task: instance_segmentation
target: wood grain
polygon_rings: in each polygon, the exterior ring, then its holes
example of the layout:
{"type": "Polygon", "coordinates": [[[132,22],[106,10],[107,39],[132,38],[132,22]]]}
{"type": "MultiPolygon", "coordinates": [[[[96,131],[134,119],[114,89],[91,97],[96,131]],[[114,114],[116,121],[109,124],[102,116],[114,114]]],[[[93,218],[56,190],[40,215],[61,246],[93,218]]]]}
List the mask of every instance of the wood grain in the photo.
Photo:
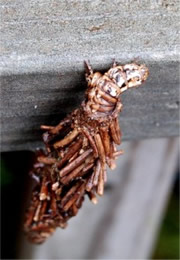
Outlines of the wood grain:
{"type": "Polygon", "coordinates": [[[112,1],[88,0],[82,1],[70,0],[72,1],[42,0],[38,1],[30,0],[21,1],[17,0],[11,2],[3,0],[1,4],[1,20],[2,24],[1,37],[1,119],[1,151],[32,149],[41,145],[40,139],[41,133],[39,129],[40,124],[56,124],[68,113],[78,106],[83,98],[83,94],[86,88],[84,77],[83,61],[88,58],[96,70],[105,70],[109,68],[113,58],[122,63],[126,63],[136,59],[140,62],[147,64],[150,70],[150,76],[146,85],[139,89],[125,93],[122,98],[124,106],[120,119],[124,140],[153,137],[174,136],[179,134],[179,115],[178,111],[179,105],[179,86],[178,57],[177,53],[178,45],[178,1],[142,1],[120,1],[116,0],[112,1]]]}

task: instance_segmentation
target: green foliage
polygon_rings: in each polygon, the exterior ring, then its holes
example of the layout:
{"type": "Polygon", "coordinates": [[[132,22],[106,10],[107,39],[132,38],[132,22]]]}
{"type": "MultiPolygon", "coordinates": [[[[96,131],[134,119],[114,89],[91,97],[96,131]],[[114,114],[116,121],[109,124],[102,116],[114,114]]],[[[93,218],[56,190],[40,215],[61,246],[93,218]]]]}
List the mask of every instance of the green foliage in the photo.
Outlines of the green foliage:
{"type": "Polygon", "coordinates": [[[9,184],[12,183],[13,179],[13,175],[11,171],[10,171],[8,167],[5,163],[3,159],[1,157],[0,173],[1,173],[0,182],[1,186],[4,186],[9,184]]]}
{"type": "Polygon", "coordinates": [[[153,259],[179,259],[179,230],[179,206],[178,195],[174,193],[173,193],[172,197],[168,206],[167,212],[161,229],[157,243],[155,252],[152,258],[153,259]]]}

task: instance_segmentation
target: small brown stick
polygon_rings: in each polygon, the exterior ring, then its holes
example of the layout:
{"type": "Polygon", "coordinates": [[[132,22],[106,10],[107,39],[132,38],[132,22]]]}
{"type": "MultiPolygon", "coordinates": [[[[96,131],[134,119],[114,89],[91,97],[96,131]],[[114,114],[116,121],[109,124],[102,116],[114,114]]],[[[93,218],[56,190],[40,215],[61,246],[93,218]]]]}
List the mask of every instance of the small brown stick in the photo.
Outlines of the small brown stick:
{"type": "Polygon", "coordinates": [[[81,184],[81,185],[77,190],[77,191],[74,195],[73,197],[68,200],[63,208],[64,211],[67,211],[79,197],[83,195],[82,194],[84,191],[85,183],[81,184]]]}
{"type": "Polygon", "coordinates": [[[41,202],[40,202],[36,210],[35,214],[33,218],[33,219],[36,223],[39,219],[40,212],[42,204],[41,202]]]}
{"type": "Polygon", "coordinates": [[[34,231],[42,231],[43,230],[44,231],[48,231],[49,230],[49,226],[46,226],[48,225],[43,223],[39,223],[31,227],[31,230],[34,231]]]}
{"type": "Polygon", "coordinates": [[[79,154],[79,151],[75,153],[69,160],[69,162],[70,162],[77,158],[79,154]]]}
{"type": "MultiPolygon", "coordinates": [[[[112,147],[112,153],[114,154],[117,150],[117,149],[116,145],[113,141],[111,145],[112,147]]],[[[114,159],[114,156],[113,157],[114,159]]]]}
{"type": "Polygon", "coordinates": [[[47,178],[48,177],[44,176],[42,181],[40,193],[39,198],[40,200],[44,200],[48,198],[48,188],[47,183],[48,185],[47,178]]]}
{"type": "Polygon", "coordinates": [[[89,198],[92,202],[93,204],[97,204],[98,202],[97,198],[93,191],[89,191],[88,193],[87,191],[87,194],[89,198]]]}
{"type": "Polygon", "coordinates": [[[41,124],[40,129],[45,130],[50,130],[54,128],[54,126],[42,125],[41,124]]]}
{"type": "Polygon", "coordinates": [[[94,173],[94,171],[89,178],[86,184],[86,191],[89,191],[87,192],[91,191],[91,190],[93,187],[94,173]]]}
{"type": "Polygon", "coordinates": [[[61,160],[57,163],[57,167],[60,169],[75,153],[80,150],[80,149],[82,145],[82,138],[79,138],[76,143],[75,143],[71,146],[70,146],[68,151],[61,160]]]}
{"type": "Polygon", "coordinates": [[[79,195],[79,196],[75,203],[74,203],[77,207],[79,209],[81,207],[84,200],[85,190],[85,183],[84,181],[83,186],[81,190],[81,186],[77,192],[79,195]]]}
{"type": "Polygon", "coordinates": [[[84,200],[84,196],[81,196],[81,197],[77,199],[76,203],[75,203],[78,209],[81,208],[82,204],[84,200]]]}
{"type": "Polygon", "coordinates": [[[88,164],[94,162],[94,158],[93,153],[91,154],[85,159],[85,163],[88,164]]]}
{"type": "Polygon", "coordinates": [[[42,220],[46,210],[47,206],[47,200],[45,200],[42,202],[42,206],[40,212],[40,220],[42,220]]]}
{"type": "Polygon", "coordinates": [[[74,203],[71,208],[73,213],[73,216],[76,216],[78,212],[78,209],[75,203],[74,203]]]}
{"type": "Polygon", "coordinates": [[[87,172],[92,168],[93,168],[94,164],[94,162],[92,163],[86,164],[88,165],[84,167],[82,171],[80,171],[76,177],[79,178],[84,177],[82,176],[86,175],[87,172]]]}
{"type": "Polygon", "coordinates": [[[103,145],[101,138],[99,134],[95,134],[94,136],[96,145],[98,150],[99,156],[102,162],[105,162],[105,153],[103,145]]]}
{"type": "Polygon", "coordinates": [[[48,165],[52,165],[52,164],[56,163],[56,159],[54,158],[47,157],[43,156],[40,156],[37,158],[38,162],[43,163],[48,165]]]}
{"type": "Polygon", "coordinates": [[[72,194],[80,187],[81,183],[80,184],[79,182],[75,184],[65,195],[62,199],[61,202],[61,206],[63,207],[69,198],[69,196],[70,198],[72,194]]]}
{"type": "Polygon", "coordinates": [[[94,153],[94,157],[97,158],[98,156],[98,151],[95,143],[92,137],[87,129],[83,128],[82,131],[89,141],[90,144],[92,148],[94,153]]]}
{"type": "Polygon", "coordinates": [[[119,98],[116,104],[116,106],[111,115],[113,117],[115,117],[121,110],[123,106],[120,100],[119,98]]]}
{"type": "Polygon", "coordinates": [[[110,169],[112,169],[112,170],[116,168],[116,164],[114,159],[106,157],[108,158],[106,158],[107,162],[107,163],[110,169]]]}
{"type": "Polygon", "coordinates": [[[120,141],[121,144],[121,136],[122,136],[119,124],[117,116],[114,120],[115,122],[115,126],[116,134],[118,138],[120,141]]]}
{"type": "Polygon", "coordinates": [[[110,152],[110,139],[108,131],[108,127],[101,127],[100,129],[100,133],[103,144],[105,151],[106,156],[109,156],[110,152]]]}
{"type": "MultiPolygon", "coordinates": [[[[110,146],[110,150],[109,159],[115,160],[113,159],[115,159],[114,154],[114,152],[116,152],[115,146],[113,141],[111,141],[110,146]]],[[[107,162],[108,161],[108,157],[106,157],[107,162]]]]}
{"type": "Polygon", "coordinates": [[[105,167],[104,166],[103,173],[103,178],[105,184],[107,181],[107,172],[105,167]]]}
{"type": "Polygon", "coordinates": [[[99,178],[97,188],[97,194],[101,196],[103,195],[104,191],[104,185],[103,174],[103,170],[101,169],[99,176],[99,178]]]}
{"type": "Polygon", "coordinates": [[[124,152],[123,150],[120,150],[113,153],[114,158],[115,157],[117,157],[125,153],[124,152]]]}
{"type": "Polygon", "coordinates": [[[33,220],[34,214],[35,216],[35,211],[38,205],[39,201],[37,200],[35,201],[34,202],[32,206],[31,206],[28,212],[28,216],[26,221],[24,225],[26,228],[30,226],[33,220]]]}
{"type": "Polygon", "coordinates": [[[71,162],[66,166],[59,172],[60,177],[63,177],[64,176],[73,170],[83,162],[93,150],[91,149],[89,149],[86,151],[78,157],[73,161],[71,162]]]}
{"type": "Polygon", "coordinates": [[[65,185],[67,184],[75,178],[77,177],[84,167],[85,163],[82,163],[82,164],[73,170],[70,174],[66,175],[62,178],[59,180],[65,185]]]}
{"type": "Polygon", "coordinates": [[[64,120],[60,122],[57,126],[53,127],[53,129],[50,129],[49,133],[51,134],[55,134],[59,133],[59,132],[63,127],[63,126],[71,121],[70,119],[64,119],[64,120]]]}
{"type": "Polygon", "coordinates": [[[94,170],[94,174],[93,183],[94,186],[97,186],[100,172],[101,170],[101,164],[99,160],[98,160],[94,170]]]}
{"type": "Polygon", "coordinates": [[[54,216],[57,214],[57,208],[56,199],[54,193],[52,193],[52,197],[50,207],[51,211],[52,209],[51,215],[54,216]]]}
{"type": "MultiPolygon", "coordinates": [[[[94,165],[94,162],[87,164],[84,168],[82,172],[83,176],[84,174],[85,173],[91,169],[94,165]]],[[[80,176],[82,176],[81,174],[80,176]]]]}
{"type": "MultiPolygon", "coordinates": [[[[100,168],[100,162],[99,159],[96,166],[95,166],[91,175],[87,181],[86,186],[86,190],[89,191],[91,190],[93,186],[95,186],[94,182],[94,178],[99,178],[96,176],[100,173],[98,173],[100,168]]],[[[93,162],[91,165],[91,169],[94,165],[94,164],[93,162]]]]}
{"type": "Polygon", "coordinates": [[[120,144],[120,141],[117,135],[116,134],[116,130],[114,125],[114,121],[113,120],[110,124],[110,130],[113,141],[117,144],[120,144]]]}
{"type": "Polygon", "coordinates": [[[76,138],[79,133],[79,132],[76,128],[71,132],[66,136],[66,137],[59,141],[55,143],[53,144],[55,145],[53,145],[55,149],[62,147],[70,143],[76,138]]]}
{"type": "Polygon", "coordinates": [[[102,177],[104,182],[104,184],[107,180],[107,174],[106,167],[105,163],[102,164],[101,162],[101,164],[102,177]]]}

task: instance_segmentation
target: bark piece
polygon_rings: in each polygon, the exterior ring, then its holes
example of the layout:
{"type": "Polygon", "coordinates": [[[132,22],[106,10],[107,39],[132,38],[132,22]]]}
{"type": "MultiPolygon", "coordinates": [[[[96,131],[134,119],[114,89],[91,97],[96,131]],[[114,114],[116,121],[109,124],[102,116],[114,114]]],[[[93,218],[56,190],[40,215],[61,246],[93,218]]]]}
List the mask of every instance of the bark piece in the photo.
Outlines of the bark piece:
{"type": "Polygon", "coordinates": [[[46,175],[45,177],[44,175],[41,188],[39,198],[40,200],[44,200],[48,198],[48,185],[47,187],[48,183],[46,175]]]}
{"type": "Polygon", "coordinates": [[[79,133],[80,132],[76,129],[73,130],[73,131],[64,138],[61,140],[55,143],[53,144],[55,145],[53,145],[55,149],[62,147],[64,147],[64,146],[69,144],[70,143],[76,138],[79,133]]]}
{"type": "Polygon", "coordinates": [[[90,153],[92,153],[92,149],[89,149],[86,151],[78,157],[73,161],[70,163],[59,172],[60,177],[63,177],[64,176],[74,169],[81,164],[90,153]]]}
{"type": "Polygon", "coordinates": [[[69,147],[68,151],[61,160],[57,163],[57,167],[60,169],[78,150],[78,153],[82,145],[82,138],[79,138],[74,144],[69,147]]]}
{"type": "Polygon", "coordinates": [[[97,198],[94,192],[92,191],[90,191],[87,193],[89,198],[93,204],[97,204],[98,202],[97,198]]]}
{"type": "Polygon", "coordinates": [[[103,195],[104,191],[104,186],[103,173],[102,168],[99,175],[99,176],[97,188],[97,194],[101,196],[103,195]]]}
{"type": "Polygon", "coordinates": [[[83,163],[80,165],[71,172],[70,174],[66,175],[62,178],[59,180],[65,185],[66,185],[76,177],[77,177],[84,167],[85,163],[83,163]]]}
{"type": "Polygon", "coordinates": [[[37,158],[38,162],[43,163],[48,165],[52,165],[52,164],[56,163],[57,160],[54,158],[47,157],[43,156],[40,156],[37,158]]]}
{"type": "Polygon", "coordinates": [[[109,134],[108,127],[101,127],[100,129],[100,133],[104,148],[106,156],[109,156],[110,154],[110,139],[109,134]]]}
{"type": "Polygon", "coordinates": [[[99,134],[95,134],[94,138],[95,138],[96,145],[98,150],[99,156],[102,161],[105,162],[105,153],[103,145],[101,138],[99,134]]]}
{"type": "Polygon", "coordinates": [[[101,164],[99,160],[98,160],[96,165],[95,168],[94,172],[93,185],[96,186],[97,186],[100,172],[101,170],[101,164]]]}
{"type": "Polygon", "coordinates": [[[113,141],[117,144],[120,144],[120,140],[117,135],[115,125],[115,121],[113,120],[110,124],[110,130],[113,141]]]}
{"type": "Polygon", "coordinates": [[[84,191],[85,185],[85,183],[81,184],[81,185],[77,190],[77,191],[72,198],[69,199],[71,200],[68,200],[63,208],[64,211],[67,211],[80,196],[81,196],[84,191]]]}
{"type": "Polygon", "coordinates": [[[94,153],[94,157],[97,158],[98,156],[98,151],[95,143],[91,135],[87,129],[83,128],[82,131],[86,137],[87,137],[92,148],[94,153]]]}

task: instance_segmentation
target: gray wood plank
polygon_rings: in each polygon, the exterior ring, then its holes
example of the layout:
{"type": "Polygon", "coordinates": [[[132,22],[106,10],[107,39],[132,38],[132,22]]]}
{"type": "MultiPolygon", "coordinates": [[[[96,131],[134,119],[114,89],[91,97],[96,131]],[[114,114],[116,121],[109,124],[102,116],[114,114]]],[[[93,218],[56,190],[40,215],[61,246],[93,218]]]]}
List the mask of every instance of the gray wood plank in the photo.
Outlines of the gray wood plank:
{"type": "Polygon", "coordinates": [[[175,136],[179,134],[179,101],[178,28],[178,1],[125,1],[109,1],[92,0],[79,1],[73,0],[69,1],[31,0],[20,1],[16,0],[12,1],[2,0],[1,5],[1,19],[2,23],[1,36],[1,59],[0,63],[1,69],[1,151],[32,149],[40,144],[40,137],[39,124],[55,124],[67,113],[71,111],[80,104],[86,87],[84,79],[83,60],[89,59],[96,70],[104,70],[109,68],[113,58],[122,63],[127,63],[137,58],[139,62],[145,62],[150,70],[150,76],[146,85],[139,89],[130,91],[123,95],[124,109],[120,118],[125,140],[154,137],[175,136]]]}
{"type": "MultiPolygon", "coordinates": [[[[41,146],[41,132],[39,128],[41,124],[50,124],[54,125],[60,121],[67,113],[69,113],[81,103],[86,87],[83,81],[81,83],[82,73],[78,72],[69,72],[60,77],[56,74],[35,74],[25,75],[7,76],[1,79],[2,109],[1,113],[2,117],[1,121],[2,125],[1,132],[1,143],[3,151],[27,149],[33,149],[37,146],[41,146]]],[[[122,100],[124,107],[120,116],[120,123],[122,130],[124,140],[128,140],[144,138],[171,136],[175,136],[179,134],[179,113],[178,80],[177,63],[170,63],[164,64],[163,68],[159,65],[150,66],[150,77],[147,83],[141,88],[134,90],[130,90],[122,95],[122,100]]]]}
{"type": "Polygon", "coordinates": [[[2,70],[3,74],[18,74],[36,72],[62,71],[72,69],[82,68],[82,60],[87,59],[92,59],[93,64],[103,67],[109,63],[111,58],[116,58],[121,61],[134,58],[138,56],[143,57],[147,60],[160,61],[177,60],[179,4],[177,0],[165,1],[122,1],[116,0],[110,1],[92,0],[72,0],[68,1],[64,0],[59,1],[41,0],[36,1],[32,0],[13,0],[15,1],[1,0],[1,20],[3,24],[2,31],[2,59],[3,65],[2,70]]]}
{"type": "Polygon", "coordinates": [[[164,211],[169,194],[171,189],[178,158],[178,139],[152,139],[150,140],[135,142],[127,142],[122,145],[125,150],[125,154],[117,161],[117,170],[108,172],[108,180],[104,196],[99,198],[99,202],[95,207],[87,199],[78,215],[69,222],[69,226],[64,230],[57,230],[55,234],[44,244],[40,246],[34,246],[26,242],[23,236],[21,247],[20,259],[92,259],[147,259],[150,257],[155,240],[164,211]]]}

